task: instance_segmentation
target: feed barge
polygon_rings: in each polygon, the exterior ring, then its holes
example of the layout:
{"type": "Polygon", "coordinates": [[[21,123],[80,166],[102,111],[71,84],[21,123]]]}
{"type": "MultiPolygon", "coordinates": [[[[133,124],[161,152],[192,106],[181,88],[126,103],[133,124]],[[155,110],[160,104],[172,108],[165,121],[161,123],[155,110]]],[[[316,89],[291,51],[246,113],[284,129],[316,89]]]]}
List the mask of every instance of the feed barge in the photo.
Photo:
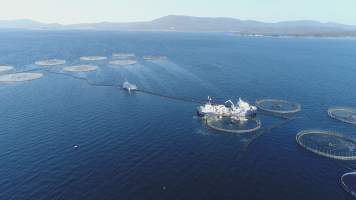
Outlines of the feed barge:
{"type": "Polygon", "coordinates": [[[221,117],[231,117],[242,121],[247,120],[246,117],[252,116],[256,114],[257,110],[257,107],[253,106],[239,98],[239,101],[235,104],[230,100],[226,101],[225,104],[215,104],[211,103],[212,99],[209,96],[208,98],[209,101],[204,105],[197,108],[197,114],[202,117],[208,115],[213,115],[221,117]],[[231,106],[226,106],[228,104],[231,106]]]}

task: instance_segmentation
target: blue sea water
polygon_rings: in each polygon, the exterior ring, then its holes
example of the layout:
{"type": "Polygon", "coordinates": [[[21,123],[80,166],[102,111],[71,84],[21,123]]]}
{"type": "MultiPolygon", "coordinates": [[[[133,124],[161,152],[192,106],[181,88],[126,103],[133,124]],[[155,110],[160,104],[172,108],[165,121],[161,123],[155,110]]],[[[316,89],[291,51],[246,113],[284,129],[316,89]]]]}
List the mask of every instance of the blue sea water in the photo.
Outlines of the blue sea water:
{"type": "MultiPolygon", "coordinates": [[[[106,61],[88,62],[99,66],[99,71],[73,74],[78,77],[83,77],[94,83],[116,85],[111,87],[92,86],[85,81],[44,71],[44,78],[29,82],[0,85],[0,198],[9,200],[40,199],[87,199],[247,199],[251,200],[280,199],[347,200],[352,198],[340,185],[341,174],[356,170],[356,162],[335,160],[316,155],[301,148],[295,141],[296,133],[306,129],[317,129],[337,131],[349,136],[355,136],[356,126],[342,123],[328,117],[327,109],[332,106],[345,106],[356,107],[356,40],[350,39],[239,37],[230,34],[184,33],[98,32],[69,31],[65,32],[27,31],[1,31],[0,36],[0,64],[12,65],[18,71],[36,68],[34,61],[53,58],[66,59],[68,65],[83,63],[78,57],[94,55],[106,56],[110,59],[114,52],[130,52],[138,55],[138,64],[124,67],[112,66],[106,61]],[[127,94],[118,88],[125,80],[135,83],[139,88],[172,96],[205,99],[209,95],[218,99],[242,98],[251,102],[264,98],[285,99],[301,103],[302,109],[296,119],[257,136],[220,133],[209,129],[195,114],[197,104],[172,100],[142,93],[127,94]],[[145,55],[164,55],[169,59],[160,61],[146,61],[141,58],[145,55]]],[[[281,120],[264,116],[261,120],[265,129],[281,120]]],[[[56,71],[61,71],[61,67],[50,67],[56,71]]]]}

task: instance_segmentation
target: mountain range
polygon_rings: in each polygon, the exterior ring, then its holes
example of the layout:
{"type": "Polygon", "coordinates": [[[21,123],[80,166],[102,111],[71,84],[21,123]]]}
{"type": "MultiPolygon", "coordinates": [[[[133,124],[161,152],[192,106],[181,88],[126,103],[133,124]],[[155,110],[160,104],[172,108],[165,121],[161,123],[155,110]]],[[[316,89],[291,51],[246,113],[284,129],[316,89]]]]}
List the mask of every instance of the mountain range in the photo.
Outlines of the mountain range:
{"type": "Polygon", "coordinates": [[[233,18],[222,18],[199,17],[172,15],[170,15],[150,21],[142,22],[120,23],[111,22],[89,23],[85,23],[66,25],[56,23],[48,24],[26,19],[16,20],[0,20],[0,29],[14,29],[37,30],[87,30],[110,31],[168,31],[191,32],[231,32],[243,35],[297,35],[324,36],[356,36],[356,26],[329,22],[325,23],[310,20],[288,21],[273,23],[269,23],[251,20],[241,20],[233,18]]]}

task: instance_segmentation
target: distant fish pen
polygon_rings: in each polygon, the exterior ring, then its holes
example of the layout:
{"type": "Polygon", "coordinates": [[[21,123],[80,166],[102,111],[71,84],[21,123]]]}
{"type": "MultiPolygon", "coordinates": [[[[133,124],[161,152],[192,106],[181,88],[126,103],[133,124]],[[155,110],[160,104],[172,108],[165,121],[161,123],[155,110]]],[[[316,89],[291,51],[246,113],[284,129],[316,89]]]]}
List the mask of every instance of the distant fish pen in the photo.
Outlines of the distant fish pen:
{"type": "Polygon", "coordinates": [[[299,132],[296,136],[296,140],[299,145],[304,148],[314,153],[322,156],[340,160],[356,160],[356,140],[349,138],[338,133],[328,131],[314,130],[307,130],[299,132]]]}
{"type": "Polygon", "coordinates": [[[157,60],[164,60],[168,58],[165,56],[155,56],[151,55],[149,56],[143,56],[143,59],[146,60],[150,61],[157,60]]]}
{"type": "Polygon", "coordinates": [[[12,70],[15,68],[13,66],[5,65],[0,65],[0,73],[7,72],[12,70]]]}
{"type": "Polygon", "coordinates": [[[74,66],[68,66],[63,68],[64,71],[69,72],[86,72],[95,71],[99,68],[97,66],[93,65],[78,65],[74,66]]]}
{"type": "Polygon", "coordinates": [[[111,65],[120,65],[118,66],[132,65],[137,64],[137,61],[135,60],[128,59],[130,60],[113,60],[108,63],[111,65]]]}
{"type": "Polygon", "coordinates": [[[343,122],[352,124],[356,124],[356,109],[344,107],[337,107],[333,108],[329,108],[328,110],[328,114],[330,117],[343,122]]]}
{"type": "Polygon", "coordinates": [[[116,59],[135,59],[136,57],[137,56],[133,53],[113,53],[112,56],[113,57],[116,59]]]}
{"type": "Polygon", "coordinates": [[[44,75],[41,73],[13,73],[15,74],[11,74],[1,75],[0,78],[0,83],[12,83],[19,82],[30,81],[41,78],[44,75]]]}
{"type": "Polygon", "coordinates": [[[36,61],[35,64],[41,66],[49,66],[62,65],[66,63],[66,61],[61,59],[47,59],[49,60],[44,60],[36,61]]]}
{"type": "Polygon", "coordinates": [[[84,56],[79,58],[81,59],[79,60],[86,61],[98,61],[105,60],[108,58],[104,56],[84,56]]]}

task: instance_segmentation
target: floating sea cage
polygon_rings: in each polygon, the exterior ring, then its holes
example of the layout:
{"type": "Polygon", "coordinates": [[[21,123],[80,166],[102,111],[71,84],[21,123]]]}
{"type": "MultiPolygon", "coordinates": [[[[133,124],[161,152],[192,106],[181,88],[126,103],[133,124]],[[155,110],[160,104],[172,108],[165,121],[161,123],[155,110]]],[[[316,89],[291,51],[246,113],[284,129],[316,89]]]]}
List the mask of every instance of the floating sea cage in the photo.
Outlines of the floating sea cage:
{"type": "Polygon", "coordinates": [[[0,73],[7,72],[12,70],[15,68],[13,66],[5,65],[0,65],[0,73]]]}
{"type": "Polygon", "coordinates": [[[133,59],[137,56],[133,53],[114,53],[111,55],[117,59],[133,59]]]}
{"type": "Polygon", "coordinates": [[[307,150],[319,155],[335,159],[344,160],[356,160],[356,140],[354,139],[335,132],[318,130],[306,130],[299,132],[296,136],[296,140],[299,145],[307,150]]]}
{"type": "Polygon", "coordinates": [[[254,132],[260,129],[261,127],[261,123],[259,119],[255,118],[244,118],[242,119],[229,116],[208,115],[204,117],[206,123],[208,127],[218,131],[226,132],[231,133],[245,133],[254,132]]]}
{"type": "Polygon", "coordinates": [[[44,60],[36,61],[35,64],[41,66],[51,66],[58,65],[62,65],[66,63],[66,61],[61,59],[47,59],[49,60],[44,60]]]}
{"type": "Polygon", "coordinates": [[[104,56],[84,56],[79,58],[81,59],[79,60],[86,61],[98,61],[105,60],[108,58],[104,56]]]}
{"type": "Polygon", "coordinates": [[[356,197],[356,172],[350,172],[343,175],[342,176],[340,181],[343,188],[354,197],[356,197]]]}
{"type": "Polygon", "coordinates": [[[155,56],[149,55],[151,56],[143,56],[143,59],[146,60],[164,60],[168,58],[165,56],[155,56]]]}
{"type": "Polygon", "coordinates": [[[256,105],[259,109],[263,111],[268,112],[279,114],[293,114],[298,112],[301,111],[301,105],[297,103],[291,102],[285,100],[275,99],[262,99],[256,101],[256,105]]]}
{"type": "Polygon", "coordinates": [[[78,65],[74,66],[68,66],[63,68],[64,71],[71,72],[86,72],[95,71],[99,68],[97,66],[93,65],[78,65]]]}
{"type": "Polygon", "coordinates": [[[44,75],[41,73],[13,73],[15,74],[10,74],[0,75],[0,83],[13,83],[18,82],[29,81],[41,78],[44,75]]]}
{"type": "Polygon", "coordinates": [[[352,108],[342,107],[337,107],[333,108],[329,108],[328,111],[328,115],[333,118],[340,121],[347,123],[354,124],[356,124],[356,109],[352,108]]]}
{"type": "Polygon", "coordinates": [[[109,64],[114,65],[123,66],[128,65],[132,65],[137,64],[137,61],[135,60],[129,59],[127,60],[114,60],[109,62],[109,64]]]}

